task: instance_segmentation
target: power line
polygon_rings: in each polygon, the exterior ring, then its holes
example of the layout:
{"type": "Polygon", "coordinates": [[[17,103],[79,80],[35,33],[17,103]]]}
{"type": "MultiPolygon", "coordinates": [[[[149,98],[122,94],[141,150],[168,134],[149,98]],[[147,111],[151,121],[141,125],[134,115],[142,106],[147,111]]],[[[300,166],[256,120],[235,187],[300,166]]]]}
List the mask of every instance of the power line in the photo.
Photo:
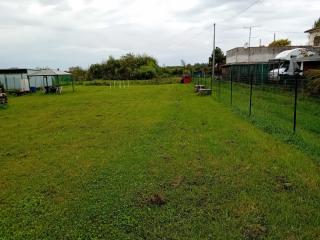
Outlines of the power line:
{"type": "Polygon", "coordinates": [[[277,33],[292,34],[306,34],[303,32],[296,32],[284,31],[274,30],[276,31],[270,30],[261,30],[261,32],[264,32],[277,33]]]}
{"type": "MultiPolygon", "coordinates": [[[[225,19],[219,22],[219,23],[223,23],[227,21],[230,18],[235,19],[247,11],[255,5],[264,0],[255,0],[249,5],[245,8],[238,12],[233,16],[225,19]]],[[[181,42],[175,43],[177,44],[173,44],[168,48],[171,48],[176,45],[182,45],[194,39],[199,37],[202,33],[207,32],[210,28],[211,30],[211,24],[207,24],[209,25],[202,30],[195,36],[193,36],[181,42]]]]}
{"type": "Polygon", "coordinates": [[[234,15],[228,18],[227,18],[220,22],[221,23],[228,21],[226,20],[234,19],[238,17],[247,11],[255,5],[262,1],[263,0],[255,0],[255,1],[250,4],[250,5],[238,12],[234,15]]]}

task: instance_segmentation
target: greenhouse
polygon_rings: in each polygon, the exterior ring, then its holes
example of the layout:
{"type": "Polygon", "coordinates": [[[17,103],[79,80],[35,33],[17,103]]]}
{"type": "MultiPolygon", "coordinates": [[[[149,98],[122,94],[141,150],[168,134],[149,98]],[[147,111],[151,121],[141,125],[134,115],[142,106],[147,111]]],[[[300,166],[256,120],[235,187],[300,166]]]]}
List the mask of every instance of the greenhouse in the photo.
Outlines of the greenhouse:
{"type": "Polygon", "coordinates": [[[74,88],[74,83],[70,74],[59,70],[47,69],[38,70],[30,69],[0,69],[0,82],[4,87],[6,91],[19,92],[34,92],[38,89],[43,89],[51,87],[59,87],[68,85],[72,85],[74,88]]]}

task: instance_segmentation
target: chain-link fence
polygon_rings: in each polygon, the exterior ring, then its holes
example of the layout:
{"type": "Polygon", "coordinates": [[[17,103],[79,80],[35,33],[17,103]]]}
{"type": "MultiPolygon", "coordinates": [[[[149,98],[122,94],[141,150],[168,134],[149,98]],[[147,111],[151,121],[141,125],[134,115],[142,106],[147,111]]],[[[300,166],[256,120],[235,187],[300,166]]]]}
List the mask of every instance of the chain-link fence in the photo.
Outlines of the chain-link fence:
{"type": "MultiPolygon", "coordinates": [[[[320,160],[320,98],[309,96],[307,91],[308,81],[299,74],[292,76],[279,74],[279,69],[276,62],[274,65],[266,64],[252,64],[232,66],[223,72],[222,77],[214,79],[212,84],[213,96],[215,99],[227,105],[232,106],[233,111],[241,115],[249,120],[257,126],[270,134],[276,135],[286,142],[297,146],[302,150],[309,153],[314,157],[320,160]]],[[[211,78],[207,76],[196,76],[193,83],[211,86],[211,78]]]]}

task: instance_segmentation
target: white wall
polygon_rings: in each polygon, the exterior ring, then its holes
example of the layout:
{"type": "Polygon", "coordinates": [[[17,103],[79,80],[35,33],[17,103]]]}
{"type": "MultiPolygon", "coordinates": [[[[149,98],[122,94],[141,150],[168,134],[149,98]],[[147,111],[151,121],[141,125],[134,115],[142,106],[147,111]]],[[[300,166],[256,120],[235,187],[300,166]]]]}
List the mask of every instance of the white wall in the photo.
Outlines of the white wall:
{"type": "MultiPolygon", "coordinates": [[[[0,74],[0,82],[2,83],[6,90],[25,90],[26,88],[26,83],[28,80],[27,74],[0,74]]],[[[30,80],[30,87],[42,88],[46,86],[47,86],[46,80],[45,79],[44,81],[42,76],[39,76],[35,77],[31,77],[30,80]]],[[[52,86],[53,85],[54,77],[48,77],[48,86],[52,86]]]]}
{"type": "Polygon", "coordinates": [[[25,91],[29,91],[28,81],[27,74],[0,74],[0,82],[2,83],[6,90],[16,90],[25,91]]]}
{"type": "Polygon", "coordinates": [[[4,86],[6,90],[17,90],[21,89],[21,79],[23,79],[23,74],[0,74],[0,80],[1,82],[4,86]]]}
{"type": "Polygon", "coordinates": [[[315,37],[320,36],[320,30],[319,32],[315,32],[310,34],[309,39],[309,44],[310,46],[314,46],[314,41],[315,37]]]}
{"type": "MultiPolygon", "coordinates": [[[[291,46],[289,47],[254,47],[250,48],[250,62],[253,63],[264,63],[269,62],[269,60],[273,59],[280,53],[284,51],[289,50],[296,48],[306,48],[312,51],[318,51],[318,50],[312,47],[308,46],[291,46]]],[[[243,48],[237,48],[227,51],[227,57],[226,62],[227,64],[242,63],[248,63],[249,57],[248,59],[249,52],[249,48],[245,48],[241,47],[243,48]]]]}
{"type": "MultiPolygon", "coordinates": [[[[46,79],[45,79],[41,76],[33,76],[35,77],[30,77],[30,87],[42,88],[46,86],[47,86],[47,84],[46,79]]],[[[55,78],[51,77],[48,77],[48,86],[52,86],[53,84],[53,79],[55,78]]]]}

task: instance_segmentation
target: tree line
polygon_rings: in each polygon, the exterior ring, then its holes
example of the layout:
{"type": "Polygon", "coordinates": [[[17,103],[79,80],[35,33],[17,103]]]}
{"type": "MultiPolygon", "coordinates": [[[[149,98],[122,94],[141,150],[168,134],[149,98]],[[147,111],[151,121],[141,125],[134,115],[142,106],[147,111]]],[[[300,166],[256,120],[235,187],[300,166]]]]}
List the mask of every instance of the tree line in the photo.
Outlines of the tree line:
{"type": "Polygon", "coordinates": [[[151,79],[155,77],[159,72],[159,68],[158,63],[156,59],[150,56],[144,55],[136,55],[129,53],[117,59],[111,56],[105,61],[101,62],[103,63],[92,64],[87,71],[79,67],[73,67],[69,69],[75,79],[79,81],[84,80],[106,79],[110,80],[133,79],[151,79]]]}
{"type": "MultiPolygon", "coordinates": [[[[101,63],[92,64],[87,70],[80,67],[72,67],[68,70],[72,75],[75,81],[86,81],[102,79],[107,80],[146,80],[156,78],[176,77],[180,77],[184,74],[190,74],[195,71],[201,71],[208,72],[212,71],[212,55],[209,59],[208,63],[184,64],[180,66],[164,66],[160,67],[157,60],[153,57],[146,55],[136,55],[129,53],[117,59],[111,56],[105,61],[101,63]]],[[[216,48],[216,63],[221,65],[225,62],[225,58],[224,54],[220,48],[216,48]]]]}

